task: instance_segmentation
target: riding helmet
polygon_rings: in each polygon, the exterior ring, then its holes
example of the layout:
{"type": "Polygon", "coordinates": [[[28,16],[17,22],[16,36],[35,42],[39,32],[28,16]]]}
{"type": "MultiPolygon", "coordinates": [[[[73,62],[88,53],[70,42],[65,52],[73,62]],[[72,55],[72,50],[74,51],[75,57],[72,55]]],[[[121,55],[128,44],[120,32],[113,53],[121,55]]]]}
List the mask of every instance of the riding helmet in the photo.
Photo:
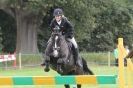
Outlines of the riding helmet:
{"type": "Polygon", "coordinates": [[[63,15],[63,13],[62,9],[58,8],[54,10],[53,16],[58,16],[63,15]]]}

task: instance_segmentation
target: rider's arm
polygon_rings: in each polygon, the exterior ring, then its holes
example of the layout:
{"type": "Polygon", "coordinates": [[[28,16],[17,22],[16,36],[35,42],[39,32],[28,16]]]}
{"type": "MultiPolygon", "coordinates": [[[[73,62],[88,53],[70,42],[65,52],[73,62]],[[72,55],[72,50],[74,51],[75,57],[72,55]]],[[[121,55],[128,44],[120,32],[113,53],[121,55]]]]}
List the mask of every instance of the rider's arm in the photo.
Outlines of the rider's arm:
{"type": "Polygon", "coordinates": [[[50,24],[50,29],[53,31],[55,19],[53,19],[50,24]]]}
{"type": "Polygon", "coordinates": [[[66,24],[67,28],[67,30],[66,37],[71,38],[74,36],[74,28],[72,24],[71,25],[70,21],[67,20],[66,24]]]}

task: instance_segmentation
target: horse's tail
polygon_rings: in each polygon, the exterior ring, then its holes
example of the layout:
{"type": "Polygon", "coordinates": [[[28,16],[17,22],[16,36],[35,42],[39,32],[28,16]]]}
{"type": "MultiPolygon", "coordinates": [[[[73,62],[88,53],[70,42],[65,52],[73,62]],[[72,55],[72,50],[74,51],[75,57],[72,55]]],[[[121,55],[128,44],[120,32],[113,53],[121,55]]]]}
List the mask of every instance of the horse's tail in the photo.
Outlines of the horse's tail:
{"type": "Polygon", "coordinates": [[[83,67],[83,71],[84,69],[85,73],[92,75],[94,75],[94,73],[88,68],[86,60],[82,57],[83,67]]]}

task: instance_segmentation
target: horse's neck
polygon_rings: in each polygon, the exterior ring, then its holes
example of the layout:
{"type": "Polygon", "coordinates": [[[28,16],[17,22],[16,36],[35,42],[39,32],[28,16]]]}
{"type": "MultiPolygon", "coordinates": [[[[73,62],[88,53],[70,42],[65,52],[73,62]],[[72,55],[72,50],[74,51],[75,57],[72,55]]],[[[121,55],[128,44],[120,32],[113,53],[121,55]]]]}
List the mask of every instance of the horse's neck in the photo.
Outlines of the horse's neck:
{"type": "Polygon", "coordinates": [[[64,48],[68,49],[68,42],[65,38],[61,40],[64,40],[62,41],[61,42],[61,46],[62,44],[64,48]]]}
{"type": "Polygon", "coordinates": [[[65,39],[64,37],[61,42],[60,40],[60,47],[62,52],[66,54],[70,53],[69,52],[69,48],[66,40],[65,39]]]}

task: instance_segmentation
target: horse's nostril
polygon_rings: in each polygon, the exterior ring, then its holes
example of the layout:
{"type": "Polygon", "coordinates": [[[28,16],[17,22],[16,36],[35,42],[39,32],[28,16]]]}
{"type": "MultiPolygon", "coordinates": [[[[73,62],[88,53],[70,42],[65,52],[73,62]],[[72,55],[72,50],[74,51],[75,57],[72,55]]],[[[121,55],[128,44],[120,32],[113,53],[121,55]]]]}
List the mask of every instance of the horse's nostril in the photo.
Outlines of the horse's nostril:
{"type": "Polygon", "coordinates": [[[53,49],[54,50],[60,50],[60,47],[55,48],[54,46],[53,49]]]}

